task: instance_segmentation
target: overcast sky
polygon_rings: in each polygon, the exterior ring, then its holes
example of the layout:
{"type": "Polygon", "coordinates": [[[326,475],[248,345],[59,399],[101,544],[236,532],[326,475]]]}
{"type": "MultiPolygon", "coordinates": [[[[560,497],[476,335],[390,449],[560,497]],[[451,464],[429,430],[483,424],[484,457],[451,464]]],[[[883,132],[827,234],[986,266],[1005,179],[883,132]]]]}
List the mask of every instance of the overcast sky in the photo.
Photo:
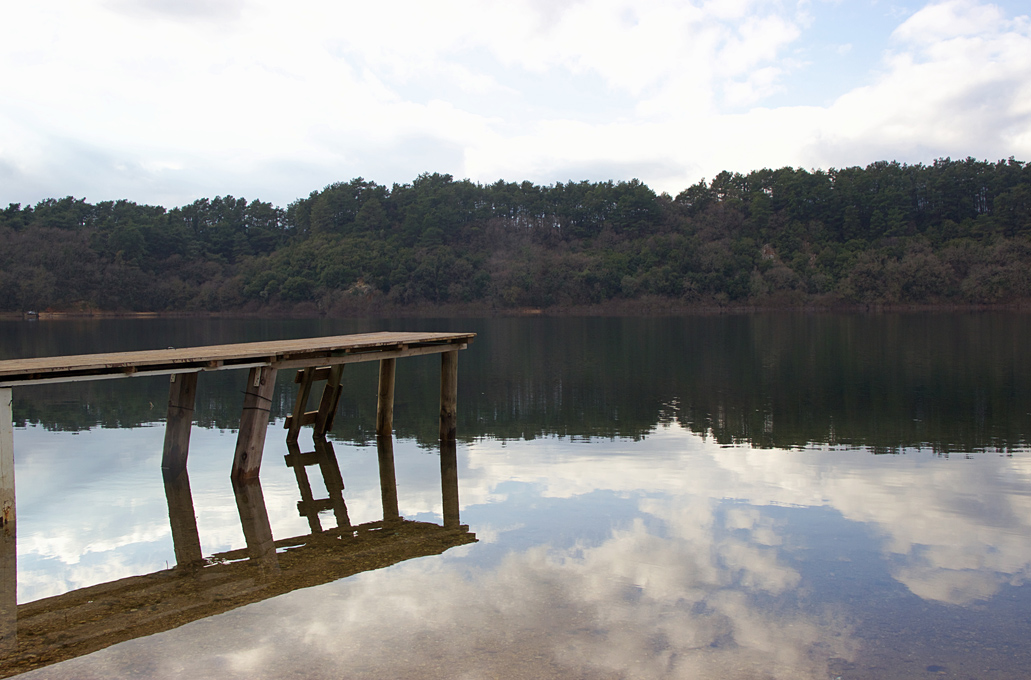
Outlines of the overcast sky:
{"type": "Polygon", "coordinates": [[[360,176],[382,184],[411,182],[421,172],[440,172],[480,182],[640,179],[656,190],[673,194],[724,169],[743,172],[764,167],[840,168],[884,159],[928,163],[941,156],[1031,160],[1031,20],[1026,0],[922,2],[918,0],[445,0],[409,2],[352,2],[341,0],[11,0],[0,4],[0,205],[71,195],[93,202],[121,198],[170,207],[217,195],[258,198],[283,206],[327,184],[360,176]]]}

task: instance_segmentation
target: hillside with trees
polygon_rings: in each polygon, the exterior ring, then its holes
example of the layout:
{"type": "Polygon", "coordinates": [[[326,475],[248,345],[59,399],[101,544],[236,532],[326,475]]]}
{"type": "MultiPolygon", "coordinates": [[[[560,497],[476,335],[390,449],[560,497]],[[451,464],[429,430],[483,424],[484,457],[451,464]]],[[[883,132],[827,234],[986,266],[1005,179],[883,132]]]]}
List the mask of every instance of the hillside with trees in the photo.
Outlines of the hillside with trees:
{"type": "Polygon", "coordinates": [[[970,158],[912,165],[889,162],[831,170],[765,169],[743,174],[724,172],[672,196],[656,193],[640,181],[478,184],[440,174],[422,174],[409,184],[381,185],[360,178],[330,185],[282,208],[265,202],[224,196],[169,209],[124,201],[92,203],[70,197],[0,209],[0,312],[28,310],[342,314],[387,310],[462,308],[486,311],[614,305],[619,308],[760,306],[949,305],[1022,303],[1031,300],[1031,165],[1011,159],[994,163],[970,158]]]}

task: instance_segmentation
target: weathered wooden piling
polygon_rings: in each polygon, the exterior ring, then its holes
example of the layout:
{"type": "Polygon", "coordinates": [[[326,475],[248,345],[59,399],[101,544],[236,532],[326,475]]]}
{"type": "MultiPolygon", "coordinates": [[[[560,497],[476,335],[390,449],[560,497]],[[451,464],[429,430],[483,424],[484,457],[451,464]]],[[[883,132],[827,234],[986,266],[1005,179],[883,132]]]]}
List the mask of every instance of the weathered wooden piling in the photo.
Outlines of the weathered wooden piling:
{"type": "Polygon", "coordinates": [[[453,350],[442,353],[441,358],[440,414],[439,437],[442,441],[452,441],[456,439],[457,421],[457,399],[458,381],[457,377],[458,365],[458,350],[453,350]]]}
{"type": "Polygon", "coordinates": [[[377,450],[383,514],[384,522],[400,519],[397,489],[392,435],[377,436],[377,450]]]}
{"type": "Polygon", "coordinates": [[[271,527],[259,479],[254,478],[233,478],[232,483],[249,557],[259,566],[262,576],[272,576],[280,571],[271,527]]]}
{"type": "Polygon", "coordinates": [[[247,387],[244,398],[243,409],[231,475],[235,479],[252,479],[258,477],[269,421],[269,416],[275,384],[276,369],[268,365],[250,369],[247,387]]]}
{"type": "Polygon", "coordinates": [[[163,470],[164,486],[176,564],[180,568],[187,568],[200,564],[203,560],[203,556],[188,474],[185,465],[179,471],[174,473],[167,468],[163,470]]]}
{"type": "Polygon", "coordinates": [[[197,373],[171,374],[170,381],[169,395],[162,462],[162,468],[174,477],[184,470],[187,464],[189,445],[196,397],[197,373]]]}
{"type": "Polygon", "coordinates": [[[17,645],[17,569],[16,532],[13,427],[13,396],[11,388],[0,388],[0,651],[14,649],[17,645]]]}
{"type": "Polygon", "coordinates": [[[377,416],[376,435],[381,436],[391,436],[393,429],[393,412],[396,359],[382,359],[379,363],[379,376],[377,398],[377,416]]]}
{"type": "Polygon", "coordinates": [[[15,497],[13,419],[13,391],[9,388],[0,387],[0,527],[15,523],[15,497]]]}
{"type": "Polygon", "coordinates": [[[457,528],[460,524],[460,508],[458,488],[457,445],[455,440],[442,440],[440,444],[441,450],[440,456],[443,514],[443,527],[448,528],[457,528]]]}

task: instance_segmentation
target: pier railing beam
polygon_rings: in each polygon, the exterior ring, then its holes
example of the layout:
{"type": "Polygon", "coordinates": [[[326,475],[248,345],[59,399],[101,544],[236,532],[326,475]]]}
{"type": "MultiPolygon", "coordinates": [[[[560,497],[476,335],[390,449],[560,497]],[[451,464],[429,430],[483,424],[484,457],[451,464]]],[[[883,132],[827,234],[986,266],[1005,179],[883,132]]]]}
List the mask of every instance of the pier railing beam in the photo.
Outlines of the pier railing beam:
{"type": "Polygon", "coordinates": [[[456,440],[457,416],[457,401],[458,381],[457,377],[458,363],[458,350],[451,350],[441,354],[441,377],[439,438],[443,441],[452,441],[456,440]]]}
{"type": "Polygon", "coordinates": [[[380,360],[377,402],[377,417],[376,432],[377,436],[392,437],[392,429],[396,359],[391,358],[380,360]]]}
{"type": "Polygon", "coordinates": [[[171,375],[162,464],[162,469],[173,478],[186,469],[191,431],[196,397],[197,373],[185,373],[171,375]]]}
{"type": "Polygon", "coordinates": [[[234,479],[256,479],[260,471],[260,467],[269,420],[269,416],[275,384],[276,369],[269,366],[251,368],[249,374],[231,476],[234,479]]]}

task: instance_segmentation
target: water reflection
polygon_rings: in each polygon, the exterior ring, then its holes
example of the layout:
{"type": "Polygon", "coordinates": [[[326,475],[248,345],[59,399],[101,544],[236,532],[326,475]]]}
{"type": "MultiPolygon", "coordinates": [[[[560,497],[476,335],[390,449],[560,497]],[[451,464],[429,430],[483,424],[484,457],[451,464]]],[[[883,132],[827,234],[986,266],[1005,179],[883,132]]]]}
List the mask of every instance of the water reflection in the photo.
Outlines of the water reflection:
{"type": "MultiPolygon", "coordinates": [[[[4,677],[91,653],[117,643],[164,631],[273,597],[419,557],[438,553],[477,540],[459,521],[457,510],[458,482],[453,450],[443,453],[443,503],[454,510],[443,525],[403,519],[396,510],[397,489],[391,477],[382,474],[380,496],[395,498],[393,511],[379,520],[351,526],[343,496],[344,484],[331,442],[317,438],[312,452],[301,453],[294,444],[285,462],[296,471],[301,498],[296,507],[313,529],[308,535],[275,540],[259,479],[231,482],[246,548],[215,553],[204,560],[187,468],[163,469],[164,485],[176,561],[175,568],[82,588],[15,607],[15,540],[0,543],[0,577],[6,598],[0,605],[0,643],[0,676],[4,677]],[[314,500],[306,467],[316,468],[331,497],[314,500]],[[337,525],[323,529],[320,517],[322,510],[333,510],[337,525]]],[[[382,466],[393,469],[392,441],[384,437],[379,456],[382,466]]]]}
{"type": "MultiPolygon", "coordinates": [[[[60,336],[61,324],[0,322],[0,358],[60,352],[81,332],[85,348],[135,349],[196,344],[380,330],[457,330],[478,332],[481,340],[464,354],[458,432],[468,442],[484,436],[515,440],[546,435],[582,437],[642,437],[658,423],[676,420],[725,444],[746,443],[766,448],[790,448],[816,443],[868,447],[881,453],[925,446],[943,452],[1027,449],[1031,425],[1031,355],[1023,349],[1031,330],[1031,314],[988,313],[859,315],[778,314],[646,319],[566,318],[356,321],[107,321],[67,326],[68,338],[60,336]],[[100,341],[106,330],[112,338],[107,346],[100,341]]],[[[160,380],[90,382],[83,387],[43,386],[20,389],[14,404],[17,423],[39,423],[50,429],[76,431],[97,426],[129,428],[155,419],[149,403],[164,404],[168,386],[160,380]]],[[[436,361],[412,358],[398,374],[396,436],[435,446],[438,436],[435,404],[440,395],[436,361]]],[[[362,396],[375,393],[377,376],[373,366],[349,368],[333,437],[366,445],[374,443],[375,402],[362,396]]],[[[205,374],[195,417],[199,427],[233,428],[239,424],[238,385],[230,374],[205,374]]],[[[294,392],[280,388],[271,407],[274,419],[291,413],[294,392]]]]}
{"type": "MultiPolygon", "coordinates": [[[[1031,329],[1028,318],[997,315],[942,317],[619,320],[506,320],[455,323],[454,330],[479,330],[483,339],[464,356],[458,448],[426,448],[436,437],[437,364],[413,359],[398,374],[397,439],[374,438],[374,399],[376,373],[349,372],[333,441],[284,451],[288,465],[263,469],[264,521],[248,496],[229,496],[221,450],[233,435],[195,426],[191,466],[196,521],[176,523],[174,508],[191,504],[184,487],[158,487],[131,497],[109,478],[137,488],[155,476],[158,458],[137,463],[139,450],[160,450],[159,431],[83,429],[77,434],[18,429],[23,507],[45,508],[20,518],[23,601],[52,591],[55,572],[78,584],[102,582],[96,563],[114,564],[120,575],[155,571],[173,552],[125,548],[159,541],[166,499],[181,572],[247,571],[239,587],[262,591],[345,541],[375,556],[387,536],[446,549],[446,536],[471,536],[458,522],[472,523],[479,541],[428,560],[383,559],[382,569],[324,581],[43,669],[30,678],[148,677],[498,677],[899,678],[1023,678],[1031,660],[1031,457],[1028,453],[1031,363],[1021,341],[1031,329]],[[78,516],[102,497],[124,503],[99,519],[78,516]],[[429,523],[428,534],[404,535],[400,515],[429,523]],[[215,555],[218,564],[198,569],[189,565],[197,554],[215,555]],[[307,534],[301,547],[268,537],[307,534]],[[130,519],[130,505],[147,505],[148,511],[130,519]],[[238,518],[258,522],[242,534],[238,518]],[[90,455],[64,455],[78,445],[90,455]]],[[[50,425],[97,422],[86,397],[66,398],[50,425]]],[[[217,403],[198,404],[197,425],[220,422],[217,403]]],[[[228,401],[220,387],[208,382],[200,393],[228,401]]],[[[28,405],[46,414],[46,399],[28,405]]],[[[114,395],[102,409],[118,409],[114,395]]]]}

